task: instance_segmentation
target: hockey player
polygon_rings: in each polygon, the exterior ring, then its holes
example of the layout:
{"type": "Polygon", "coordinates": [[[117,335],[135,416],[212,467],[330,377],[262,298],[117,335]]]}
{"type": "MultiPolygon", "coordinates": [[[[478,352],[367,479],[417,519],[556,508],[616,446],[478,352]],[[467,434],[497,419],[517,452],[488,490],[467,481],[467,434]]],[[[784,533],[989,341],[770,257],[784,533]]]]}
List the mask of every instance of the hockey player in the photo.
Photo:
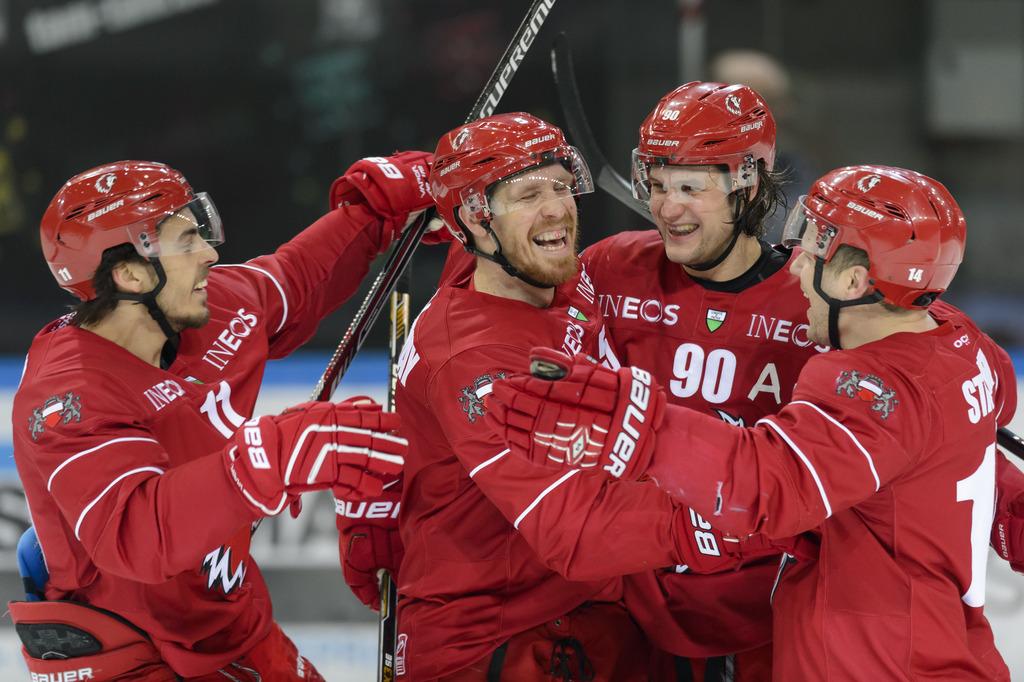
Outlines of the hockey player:
{"type": "MultiPolygon", "coordinates": [[[[800,369],[809,358],[828,349],[807,339],[806,304],[797,280],[785,269],[790,254],[764,242],[765,221],[780,201],[782,177],[774,168],[777,125],[761,96],[746,86],[692,82],[668,92],[643,121],[631,162],[635,195],[649,205],[657,230],[622,232],[588,247],[581,256],[592,278],[609,335],[623,362],[648,369],[666,390],[669,403],[685,405],[735,425],[750,424],[787,402],[800,369]]],[[[770,671],[770,592],[778,565],[778,558],[762,560],[739,571],[709,575],[679,575],[672,568],[626,577],[626,604],[645,631],[662,649],[686,657],[716,656],[710,661],[691,660],[693,680],[721,680],[727,666],[736,680],[764,680],[770,671]],[[748,651],[730,662],[716,657],[739,651],[748,651]]]]}
{"type": "Polygon", "coordinates": [[[673,505],[653,483],[610,482],[598,473],[559,472],[515,458],[483,421],[483,400],[494,380],[523,369],[525,347],[540,344],[616,362],[603,338],[601,318],[588,273],[579,268],[575,248],[578,232],[575,196],[592,190],[590,174],[576,150],[567,145],[560,130],[525,113],[495,115],[450,131],[438,144],[430,184],[440,214],[454,236],[475,255],[475,266],[466,277],[443,284],[414,324],[400,358],[397,403],[409,442],[400,527],[406,552],[399,576],[398,672],[416,680],[581,679],[627,681],[648,679],[648,646],[619,601],[622,581],[606,577],[683,563],[707,570],[733,563],[733,556],[701,557],[688,509],[673,505]],[[596,516],[591,508],[599,499],[602,511],[596,516]]]}
{"type": "Polygon", "coordinates": [[[256,522],[296,504],[302,491],[332,488],[355,496],[381,493],[381,479],[400,470],[406,441],[393,434],[398,419],[366,399],[302,404],[279,415],[250,419],[266,360],[285,356],[308,339],[321,319],[355,291],[371,260],[401,231],[410,214],[432,203],[425,185],[429,154],[407,153],[360,161],[334,185],[332,211],[273,253],[238,265],[214,267],[223,233],[220,217],[207,193],[195,193],[179,172],[161,163],[126,161],[98,167],[72,178],[56,194],[40,224],[44,256],[59,285],[81,300],[74,311],[44,328],[33,342],[13,408],[15,458],[50,575],[44,596],[51,601],[12,605],[30,669],[39,676],[85,670],[96,680],[322,680],[275,623],[265,583],[249,554],[249,535],[256,522]],[[52,622],[80,625],[78,636],[54,639],[52,622]],[[116,645],[108,634],[119,629],[134,636],[116,645]]]}
{"type": "Polygon", "coordinates": [[[597,434],[602,440],[594,467],[616,478],[647,476],[737,537],[756,532],[778,538],[814,531],[820,544],[816,561],[803,561],[783,571],[774,596],[774,678],[787,680],[898,679],[950,676],[960,679],[1010,679],[983,613],[987,544],[993,517],[996,468],[995,428],[1011,419],[1015,406],[1015,379],[1008,357],[957,310],[930,315],[928,308],[950,283],[963,255],[966,224],[959,208],[942,184],[912,171],[879,166],[839,168],[818,180],[787,222],[786,239],[799,250],[790,267],[809,301],[807,339],[842,350],[811,358],[802,370],[791,401],[774,414],[742,429],[700,412],[670,405],[661,424],[623,423],[607,415],[639,412],[626,372],[614,374],[589,361],[545,358],[571,367],[564,383],[517,377],[494,385],[489,416],[505,433],[513,451],[537,462],[564,456],[534,434],[557,422],[561,431],[597,434]],[[627,453],[617,443],[638,433],[642,439],[627,453]]]}

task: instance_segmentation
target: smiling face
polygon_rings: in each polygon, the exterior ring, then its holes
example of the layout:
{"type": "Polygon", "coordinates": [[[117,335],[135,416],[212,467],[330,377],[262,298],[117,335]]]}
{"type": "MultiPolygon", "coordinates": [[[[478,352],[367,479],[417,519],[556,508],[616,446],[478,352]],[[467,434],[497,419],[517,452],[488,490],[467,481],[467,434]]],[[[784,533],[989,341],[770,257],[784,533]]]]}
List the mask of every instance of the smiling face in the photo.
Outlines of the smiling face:
{"type": "Polygon", "coordinates": [[[168,280],[156,300],[172,328],[178,331],[187,328],[200,328],[208,322],[210,314],[207,304],[206,286],[209,269],[219,259],[216,250],[201,238],[194,215],[189,208],[185,208],[171,215],[160,224],[159,233],[161,252],[160,261],[168,280]]]}
{"type": "Polygon", "coordinates": [[[651,212],[665,245],[666,256],[673,262],[682,265],[699,265],[713,260],[726,249],[733,235],[733,207],[726,189],[730,183],[728,173],[714,166],[654,166],[649,171],[651,212]]]}
{"type": "MultiPolygon", "coordinates": [[[[808,300],[808,337],[815,343],[822,346],[830,344],[828,320],[829,304],[814,288],[815,267],[822,257],[814,254],[829,254],[828,241],[836,236],[835,229],[808,219],[800,237],[799,245],[793,239],[794,254],[789,267],[790,272],[799,279],[802,292],[808,300]]],[[[847,300],[863,296],[870,288],[867,267],[851,262],[844,250],[851,248],[841,245],[822,266],[821,288],[829,297],[839,300],[847,300]]],[[[850,324],[851,308],[844,308],[839,321],[843,324],[850,324]]]]}
{"type": "MultiPolygon", "coordinates": [[[[808,300],[807,318],[808,322],[808,338],[816,344],[822,346],[829,346],[828,321],[828,305],[825,301],[814,289],[813,282],[816,258],[806,250],[800,249],[790,263],[789,269],[791,273],[799,279],[802,292],[808,300]]],[[[829,267],[822,274],[822,287],[828,292],[829,267]]]]}
{"type": "MultiPolygon", "coordinates": [[[[489,199],[492,214],[491,226],[500,242],[504,255],[515,268],[535,281],[552,286],[563,283],[576,274],[577,266],[578,227],[573,174],[560,164],[555,163],[503,181],[497,184],[489,199]]],[[[487,243],[476,236],[477,244],[487,243]]]]}

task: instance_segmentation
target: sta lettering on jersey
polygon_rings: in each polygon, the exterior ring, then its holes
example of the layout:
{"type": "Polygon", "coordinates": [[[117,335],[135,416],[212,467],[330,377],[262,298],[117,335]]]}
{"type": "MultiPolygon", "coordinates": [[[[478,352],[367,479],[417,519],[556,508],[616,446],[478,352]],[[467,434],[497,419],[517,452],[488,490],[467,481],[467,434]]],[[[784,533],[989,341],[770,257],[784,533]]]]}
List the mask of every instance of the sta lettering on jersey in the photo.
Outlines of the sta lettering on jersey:
{"type": "Polygon", "coordinates": [[[996,380],[989,363],[983,352],[979,349],[975,360],[980,372],[971,379],[962,382],[962,390],[964,398],[968,406],[968,418],[972,424],[977,424],[994,410],[994,395],[996,384],[996,380]]]}

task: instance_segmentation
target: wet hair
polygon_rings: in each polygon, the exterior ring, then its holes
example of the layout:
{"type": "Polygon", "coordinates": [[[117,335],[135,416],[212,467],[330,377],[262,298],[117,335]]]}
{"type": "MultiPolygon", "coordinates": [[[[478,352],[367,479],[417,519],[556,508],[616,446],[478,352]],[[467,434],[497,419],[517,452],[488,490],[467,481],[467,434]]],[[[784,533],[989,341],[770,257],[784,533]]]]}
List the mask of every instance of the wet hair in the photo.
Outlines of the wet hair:
{"type": "Polygon", "coordinates": [[[101,321],[116,308],[119,301],[117,297],[118,291],[113,276],[113,269],[122,262],[134,262],[144,264],[149,262],[140,255],[132,244],[125,243],[106,249],[102,254],[100,262],[94,274],[92,282],[96,297],[87,301],[81,301],[73,306],[71,324],[81,327],[95,324],[101,321]]]}
{"type": "MultiPolygon", "coordinates": [[[[758,179],[757,190],[752,198],[747,199],[742,191],[731,194],[737,202],[737,217],[734,223],[743,235],[764,239],[767,228],[766,221],[781,206],[785,211],[786,203],[783,187],[788,181],[788,171],[766,169],[763,160],[758,160],[757,165],[758,179]]],[[[722,166],[723,170],[728,174],[728,167],[722,166]]]]}

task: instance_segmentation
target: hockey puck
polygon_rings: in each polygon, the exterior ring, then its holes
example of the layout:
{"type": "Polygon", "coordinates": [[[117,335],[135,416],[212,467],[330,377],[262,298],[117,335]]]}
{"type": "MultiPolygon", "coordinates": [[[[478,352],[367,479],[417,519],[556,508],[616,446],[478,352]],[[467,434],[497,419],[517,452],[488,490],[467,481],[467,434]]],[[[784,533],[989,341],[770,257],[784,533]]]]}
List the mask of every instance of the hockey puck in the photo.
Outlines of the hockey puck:
{"type": "Polygon", "coordinates": [[[539,378],[552,381],[563,379],[567,374],[567,369],[562,366],[546,360],[538,359],[532,359],[530,366],[530,371],[533,376],[539,378]]]}

